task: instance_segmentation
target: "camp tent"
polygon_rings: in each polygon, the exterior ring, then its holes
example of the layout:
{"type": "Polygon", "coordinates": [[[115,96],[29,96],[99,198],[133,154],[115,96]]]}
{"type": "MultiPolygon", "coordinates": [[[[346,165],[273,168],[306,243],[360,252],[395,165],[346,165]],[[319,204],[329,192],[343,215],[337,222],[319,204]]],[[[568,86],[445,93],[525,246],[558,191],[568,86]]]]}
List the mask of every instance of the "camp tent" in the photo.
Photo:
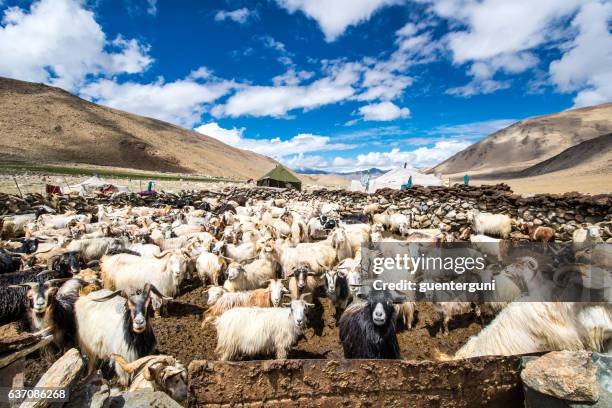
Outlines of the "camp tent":
{"type": "Polygon", "coordinates": [[[413,168],[409,167],[407,168],[400,168],[392,170],[375,179],[371,180],[369,184],[368,193],[374,193],[375,191],[383,188],[400,189],[402,185],[406,184],[412,176],[412,185],[433,186],[442,186],[442,180],[434,175],[424,174],[413,168]]]}
{"type": "Polygon", "coordinates": [[[278,164],[276,167],[257,180],[257,185],[262,186],[284,188],[291,186],[297,190],[301,190],[301,181],[282,165],[278,164]]]}
{"type": "Polygon", "coordinates": [[[99,192],[104,190],[108,191],[117,192],[129,192],[127,187],[114,184],[108,182],[102,179],[97,176],[93,176],[80,183],[68,186],[62,187],[61,189],[64,194],[77,192],[81,195],[86,195],[95,192],[99,192]]]}

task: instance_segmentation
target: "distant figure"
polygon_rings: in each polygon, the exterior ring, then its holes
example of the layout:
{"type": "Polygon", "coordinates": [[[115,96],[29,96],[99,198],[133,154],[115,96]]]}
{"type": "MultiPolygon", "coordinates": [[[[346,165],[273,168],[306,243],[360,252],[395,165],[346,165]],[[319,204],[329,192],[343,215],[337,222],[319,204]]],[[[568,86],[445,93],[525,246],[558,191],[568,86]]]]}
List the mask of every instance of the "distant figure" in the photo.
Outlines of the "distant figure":
{"type": "Polygon", "coordinates": [[[151,192],[153,187],[153,182],[151,181],[148,182],[147,191],[150,192],[151,192]]]}
{"type": "Polygon", "coordinates": [[[467,186],[469,185],[470,178],[468,174],[465,174],[463,178],[464,185],[467,186]]]}
{"type": "Polygon", "coordinates": [[[405,162],[404,165],[404,169],[408,168],[407,167],[407,162],[405,162]]]}
{"type": "Polygon", "coordinates": [[[403,185],[402,184],[401,190],[405,190],[409,189],[412,185],[412,176],[410,176],[407,183],[403,185]]]}

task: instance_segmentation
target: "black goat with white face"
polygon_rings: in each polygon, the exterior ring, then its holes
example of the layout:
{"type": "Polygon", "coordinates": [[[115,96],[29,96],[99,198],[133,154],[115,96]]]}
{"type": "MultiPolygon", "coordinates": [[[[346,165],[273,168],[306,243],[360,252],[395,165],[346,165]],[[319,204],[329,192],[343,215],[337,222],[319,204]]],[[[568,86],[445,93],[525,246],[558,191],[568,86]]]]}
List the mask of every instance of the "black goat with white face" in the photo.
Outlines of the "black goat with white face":
{"type": "Polygon", "coordinates": [[[80,272],[81,268],[81,258],[78,251],[69,251],[56,255],[49,260],[49,269],[56,271],[63,274],[76,274],[80,272]]]}
{"type": "Polygon", "coordinates": [[[30,282],[18,285],[27,288],[26,296],[29,304],[27,315],[31,330],[38,331],[45,329],[51,329],[55,345],[61,349],[74,346],[75,342],[76,326],[74,315],[74,305],[78,297],[76,294],[70,294],[58,295],[59,285],[68,279],[54,279],[44,282],[30,282]]]}
{"type": "Polygon", "coordinates": [[[340,339],[343,346],[345,358],[376,359],[400,359],[400,350],[396,335],[394,307],[391,296],[388,292],[370,290],[366,302],[349,306],[340,319],[339,326],[340,339]]]}
{"type": "Polygon", "coordinates": [[[326,271],[322,278],[324,283],[326,294],[334,306],[335,310],[336,323],[346,308],[349,300],[350,292],[348,283],[345,273],[338,271],[326,271]]]}

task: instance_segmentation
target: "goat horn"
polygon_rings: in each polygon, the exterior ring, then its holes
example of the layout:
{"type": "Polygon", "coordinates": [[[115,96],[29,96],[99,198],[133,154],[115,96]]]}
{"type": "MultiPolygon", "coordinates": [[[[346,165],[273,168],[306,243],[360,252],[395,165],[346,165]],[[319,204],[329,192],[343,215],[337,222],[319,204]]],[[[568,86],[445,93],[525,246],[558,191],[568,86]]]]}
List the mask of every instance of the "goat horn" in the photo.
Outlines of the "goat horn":
{"type": "Polygon", "coordinates": [[[158,259],[164,258],[164,257],[168,255],[168,254],[174,252],[171,250],[166,250],[164,251],[157,255],[158,254],[153,254],[154,257],[158,259]]]}
{"type": "Polygon", "coordinates": [[[123,290],[118,290],[106,296],[100,298],[96,298],[92,299],[93,301],[100,302],[106,301],[111,299],[119,295],[123,297],[125,297],[127,296],[123,290]]]}
{"type": "Polygon", "coordinates": [[[152,292],[161,299],[167,301],[173,300],[173,298],[164,296],[153,284],[147,283],[146,283],[144,288],[144,292],[148,294],[150,292],[152,292]]]}
{"type": "Polygon", "coordinates": [[[49,284],[53,285],[66,282],[67,281],[73,278],[58,278],[56,279],[52,279],[45,282],[45,283],[49,283],[49,284]]]}

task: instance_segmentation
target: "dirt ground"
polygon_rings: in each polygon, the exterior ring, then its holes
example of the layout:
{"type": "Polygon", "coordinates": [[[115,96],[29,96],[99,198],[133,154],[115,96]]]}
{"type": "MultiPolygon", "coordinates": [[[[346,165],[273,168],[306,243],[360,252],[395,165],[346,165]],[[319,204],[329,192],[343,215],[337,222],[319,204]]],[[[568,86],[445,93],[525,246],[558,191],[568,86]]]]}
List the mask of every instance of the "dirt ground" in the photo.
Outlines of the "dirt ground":
{"type": "MultiPolygon", "coordinates": [[[[214,326],[210,324],[202,328],[202,314],[206,306],[206,295],[203,287],[197,287],[177,297],[177,303],[169,308],[170,316],[156,319],[153,324],[158,344],[157,348],[160,353],[174,355],[186,365],[193,360],[204,359],[215,360],[216,332],[214,326]]],[[[400,329],[398,336],[402,358],[410,360],[434,359],[437,351],[452,354],[463,345],[469,337],[479,332],[481,327],[478,321],[472,316],[464,316],[451,322],[451,331],[447,337],[438,332],[439,326],[434,323],[436,314],[429,303],[417,303],[416,325],[410,330],[400,329]]],[[[317,328],[309,327],[305,332],[304,336],[292,349],[288,358],[298,359],[343,359],[343,353],[334,317],[333,308],[327,299],[321,298],[323,325],[317,328]]],[[[310,327],[316,318],[316,316],[310,316],[310,327]]]]}

